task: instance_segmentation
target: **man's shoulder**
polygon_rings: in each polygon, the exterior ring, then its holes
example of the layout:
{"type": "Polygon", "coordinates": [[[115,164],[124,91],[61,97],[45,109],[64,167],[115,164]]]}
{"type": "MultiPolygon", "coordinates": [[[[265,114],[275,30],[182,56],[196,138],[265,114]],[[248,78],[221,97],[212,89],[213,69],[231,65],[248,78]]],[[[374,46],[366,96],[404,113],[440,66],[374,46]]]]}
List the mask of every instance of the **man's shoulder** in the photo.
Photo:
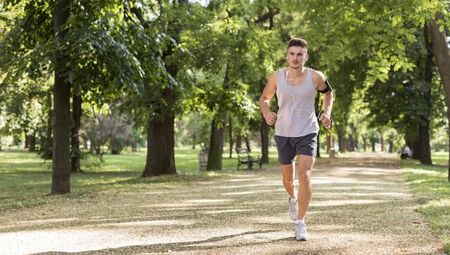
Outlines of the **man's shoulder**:
{"type": "Polygon", "coordinates": [[[314,76],[316,76],[324,78],[325,76],[322,71],[316,70],[312,68],[309,68],[314,76]]]}
{"type": "Polygon", "coordinates": [[[313,78],[316,81],[322,81],[322,82],[326,80],[325,75],[321,71],[313,69],[314,68],[308,68],[311,70],[313,78]]]}
{"type": "Polygon", "coordinates": [[[284,70],[282,69],[277,69],[279,70],[272,71],[272,72],[269,76],[269,80],[277,81],[278,79],[278,78],[280,71],[284,70]]]}

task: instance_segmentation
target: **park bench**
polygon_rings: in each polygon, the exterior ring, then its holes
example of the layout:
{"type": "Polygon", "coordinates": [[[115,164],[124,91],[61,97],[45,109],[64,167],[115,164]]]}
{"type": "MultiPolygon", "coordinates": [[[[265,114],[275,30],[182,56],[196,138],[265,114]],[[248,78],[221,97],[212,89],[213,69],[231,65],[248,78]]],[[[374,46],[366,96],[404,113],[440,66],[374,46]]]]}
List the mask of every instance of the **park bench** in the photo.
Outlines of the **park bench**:
{"type": "Polygon", "coordinates": [[[238,155],[238,161],[237,170],[239,170],[240,165],[244,165],[243,164],[247,165],[247,169],[250,170],[253,168],[253,164],[256,163],[258,163],[260,169],[262,166],[262,160],[260,156],[254,156],[250,155],[248,150],[243,148],[242,148],[240,149],[236,149],[236,151],[238,155]]]}

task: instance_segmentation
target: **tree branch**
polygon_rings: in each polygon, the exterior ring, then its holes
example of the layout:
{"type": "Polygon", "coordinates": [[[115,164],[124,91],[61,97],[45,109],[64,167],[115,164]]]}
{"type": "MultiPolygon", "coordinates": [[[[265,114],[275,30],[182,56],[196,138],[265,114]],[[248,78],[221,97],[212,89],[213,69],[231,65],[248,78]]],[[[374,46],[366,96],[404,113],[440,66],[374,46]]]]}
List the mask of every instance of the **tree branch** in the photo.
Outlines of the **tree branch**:
{"type": "Polygon", "coordinates": [[[276,7],[273,8],[271,8],[267,13],[263,14],[260,16],[258,18],[255,22],[256,23],[261,23],[267,21],[265,20],[273,19],[274,16],[280,13],[280,9],[276,7]]]}

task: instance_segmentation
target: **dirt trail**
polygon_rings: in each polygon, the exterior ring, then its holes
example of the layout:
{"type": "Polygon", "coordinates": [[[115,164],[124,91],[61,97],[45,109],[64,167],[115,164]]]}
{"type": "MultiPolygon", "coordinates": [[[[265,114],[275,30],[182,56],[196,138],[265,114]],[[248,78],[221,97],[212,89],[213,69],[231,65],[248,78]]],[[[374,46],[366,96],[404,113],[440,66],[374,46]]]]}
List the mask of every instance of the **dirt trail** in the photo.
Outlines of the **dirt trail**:
{"type": "Polygon", "coordinates": [[[323,160],[317,164],[312,175],[313,187],[313,198],[307,220],[310,237],[309,242],[297,242],[294,238],[294,226],[287,213],[287,197],[281,185],[281,178],[278,169],[269,169],[257,171],[239,171],[231,178],[201,182],[151,185],[145,190],[130,192],[109,191],[75,200],[62,201],[57,206],[49,205],[0,213],[0,254],[149,254],[169,253],[174,254],[442,254],[441,243],[432,234],[429,226],[421,215],[415,211],[416,205],[408,187],[403,181],[396,160],[383,154],[353,154],[353,156],[334,160],[323,160]]]}

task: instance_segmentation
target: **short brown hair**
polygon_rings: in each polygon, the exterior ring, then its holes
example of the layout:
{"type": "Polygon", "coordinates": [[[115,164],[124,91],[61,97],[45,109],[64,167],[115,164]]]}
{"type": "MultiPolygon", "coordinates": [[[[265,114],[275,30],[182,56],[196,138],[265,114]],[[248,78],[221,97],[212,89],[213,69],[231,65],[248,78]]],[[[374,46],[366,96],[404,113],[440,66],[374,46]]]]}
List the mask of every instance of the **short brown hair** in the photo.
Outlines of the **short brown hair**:
{"type": "Polygon", "coordinates": [[[287,48],[289,48],[295,46],[301,47],[307,49],[307,44],[306,40],[299,38],[293,38],[289,40],[287,48]]]}

